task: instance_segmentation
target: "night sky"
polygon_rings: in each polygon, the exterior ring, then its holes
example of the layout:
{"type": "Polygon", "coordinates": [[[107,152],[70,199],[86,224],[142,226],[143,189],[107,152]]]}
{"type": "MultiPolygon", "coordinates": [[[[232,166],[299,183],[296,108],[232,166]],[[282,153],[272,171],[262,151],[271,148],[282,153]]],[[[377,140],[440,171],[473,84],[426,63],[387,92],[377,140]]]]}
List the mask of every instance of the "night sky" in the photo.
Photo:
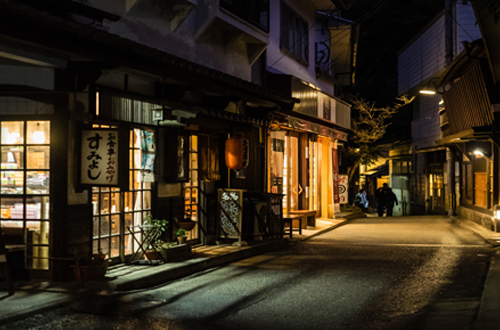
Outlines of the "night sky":
{"type": "Polygon", "coordinates": [[[360,95],[369,100],[375,101],[381,106],[394,103],[394,99],[397,95],[397,52],[438,14],[444,9],[444,0],[350,0],[351,8],[347,11],[343,12],[342,16],[353,21],[361,22],[361,26],[356,77],[356,86],[351,92],[360,95]]]}
{"type": "MultiPolygon", "coordinates": [[[[349,89],[344,88],[341,92],[357,95],[381,107],[394,104],[398,95],[397,84],[397,53],[444,9],[444,0],[346,0],[351,6],[348,11],[342,12],[342,17],[361,23],[356,75],[356,85],[349,89]]],[[[410,104],[399,111],[391,120],[393,124],[389,126],[388,131],[384,137],[379,143],[384,143],[389,141],[404,140],[411,138],[412,105],[410,104]]],[[[351,115],[356,116],[356,111],[351,115]]]]}

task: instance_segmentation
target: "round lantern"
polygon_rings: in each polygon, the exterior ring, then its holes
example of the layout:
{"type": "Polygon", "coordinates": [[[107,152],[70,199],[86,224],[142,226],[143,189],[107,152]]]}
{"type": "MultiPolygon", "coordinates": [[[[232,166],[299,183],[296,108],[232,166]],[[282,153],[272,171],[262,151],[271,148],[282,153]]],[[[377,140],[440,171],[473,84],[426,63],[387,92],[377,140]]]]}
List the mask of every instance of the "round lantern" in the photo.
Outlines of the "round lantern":
{"type": "Polygon", "coordinates": [[[249,141],[241,136],[236,135],[226,140],[225,145],[225,156],[226,166],[230,169],[237,170],[244,169],[248,166],[249,146],[249,141]]]}

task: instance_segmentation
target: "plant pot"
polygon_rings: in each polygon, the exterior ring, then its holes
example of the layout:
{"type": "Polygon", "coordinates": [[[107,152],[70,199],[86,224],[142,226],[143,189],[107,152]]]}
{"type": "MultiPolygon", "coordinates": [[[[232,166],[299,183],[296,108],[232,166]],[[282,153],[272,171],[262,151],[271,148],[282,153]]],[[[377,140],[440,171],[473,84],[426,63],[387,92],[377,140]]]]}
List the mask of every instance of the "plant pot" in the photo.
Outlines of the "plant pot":
{"type": "Polygon", "coordinates": [[[94,253],[96,254],[92,254],[92,261],[95,262],[104,262],[104,261],[106,257],[106,255],[104,254],[98,253],[94,253]]]}
{"type": "Polygon", "coordinates": [[[180,221],[182,222],[177,222],[177,227],[180,228],[184,229],[188,231],[192,230],[196,225],[196,222],[192,221],[180,221]]]}
{"type": "Polygon", "coordinates": [[[87,281],[99,279],[103,279],[108,269],[109,261],[104,261],[100,262],[91,263],[87,265],[70,265],[73,270],[73,274],[75,279],[79,281],[87,281]]]}
{"type": "Polygon", "coordinates": [[[185,244],[187,239],[187,237],[183,236],[185,237],[178,236],[177,239],[179,244],[185,244]]]}
{"type": "Polygon", "coordinates": [[[147,250],[146,249],[145,254],[146,259],[151,261],[154,260],[161,260],[160,253],[158,251],[154,250],[147,250]]]}
{"type": "Polygon", "coordinates": [[[187,244],[177,245],[173,245],[165,244],[163,245],[162,246],[161,253],[163,257],[166,262],[173,262],[185,260],[189,259],[191,256],[191,245],[187,244]]]}

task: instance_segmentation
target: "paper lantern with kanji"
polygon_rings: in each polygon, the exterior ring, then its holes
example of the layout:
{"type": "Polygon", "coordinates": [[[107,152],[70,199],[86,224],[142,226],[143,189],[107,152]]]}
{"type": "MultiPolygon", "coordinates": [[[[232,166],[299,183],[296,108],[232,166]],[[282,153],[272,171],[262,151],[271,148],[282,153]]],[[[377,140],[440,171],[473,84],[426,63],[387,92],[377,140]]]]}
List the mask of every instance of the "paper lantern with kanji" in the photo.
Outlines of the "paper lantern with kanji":
{"type": "Polygon", "coordinates": [[[226,140],[225,145],[225,157],[226,165],[229,169],[238,170],[244,169],[248,166],[249,146],[249,141],[241,136],[236,135],[226,140]]]}

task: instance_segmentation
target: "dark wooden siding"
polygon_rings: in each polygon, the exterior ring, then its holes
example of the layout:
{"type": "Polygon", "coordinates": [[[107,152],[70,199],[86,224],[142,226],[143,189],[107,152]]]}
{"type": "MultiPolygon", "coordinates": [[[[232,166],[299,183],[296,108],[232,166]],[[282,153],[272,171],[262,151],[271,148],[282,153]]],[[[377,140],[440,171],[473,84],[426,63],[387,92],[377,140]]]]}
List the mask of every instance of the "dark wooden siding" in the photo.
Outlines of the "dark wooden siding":
{"type": "Polygon", "coordinates": [[[479,62],[476,62],[444,95],[444,100],[450,128],[449,134],[454,134],[473,127],[490,126],[493,122],[493,115],[491,109],[490,102],[483,73],[479,62]]]}

